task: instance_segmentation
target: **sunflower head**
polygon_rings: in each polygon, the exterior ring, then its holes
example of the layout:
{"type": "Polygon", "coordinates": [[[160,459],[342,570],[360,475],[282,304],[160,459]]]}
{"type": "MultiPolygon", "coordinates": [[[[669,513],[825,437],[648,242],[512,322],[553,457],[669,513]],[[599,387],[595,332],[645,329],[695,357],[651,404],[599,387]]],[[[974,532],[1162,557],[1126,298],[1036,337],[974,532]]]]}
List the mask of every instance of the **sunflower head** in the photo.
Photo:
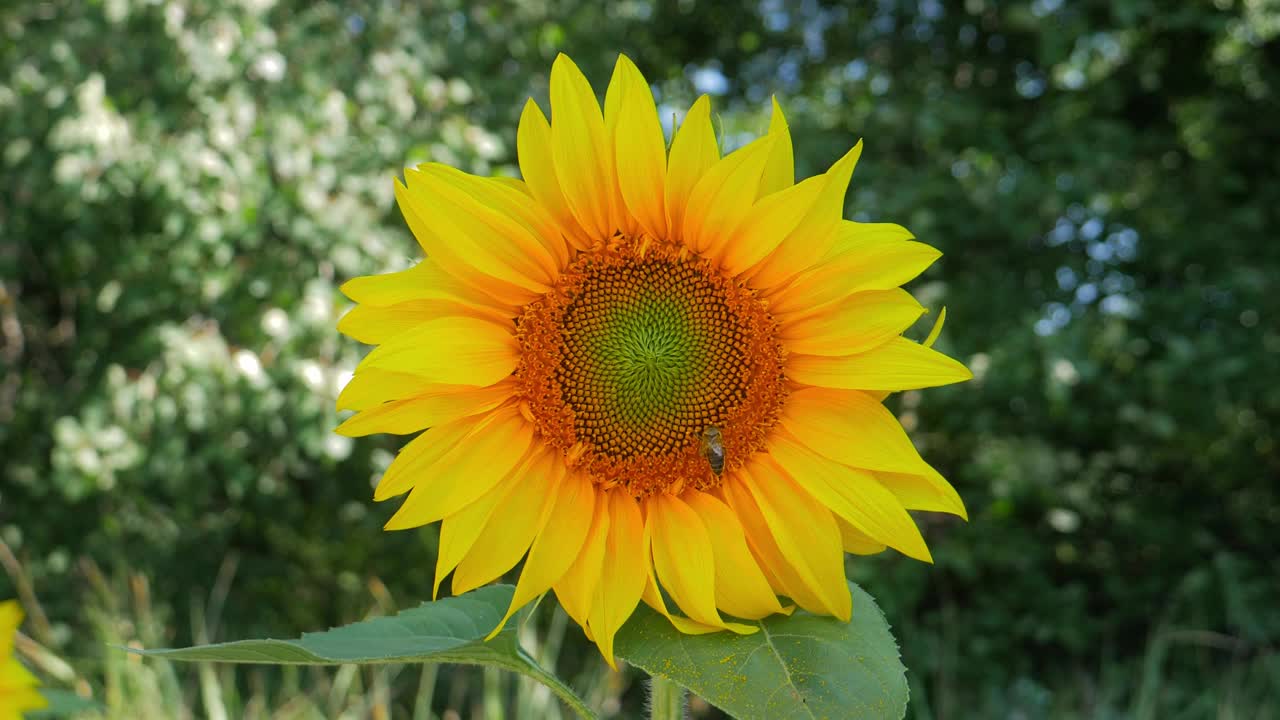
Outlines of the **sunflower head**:
{"type": "Polygon", "coordinates": [[[433,163],[410,169],[396,186],[398,204],[427,258],[404,272],[353,279],[342,288],[358,305],[340,321],[339,330],[377,347],[363,360],[339,399],[339,408],[358,411],[338,429],[345,434],[415,433],[377,484],[375,500],[409,494],[386,527],[397,530],[442,521],[436,583],[451,572],[454,593],[492,581],[525,559],[509,613],[550,589],[611,662],[613,637],[640,601],[650,604],[684,632],[755,631],[749,622],[785,610],[779,595],[810,611],[849,618],[850,600],[843,569],[843,553],[873,554],[889,547],[925,561],[931,557],[907,509],[965,513],[957,493],[920,457],[882,400],[889,392],[958,382],[971,376],[958,362],[901,335],[926,311],[900,287],[940,255],[897,225],[844,221],[844,198],[862,143],[820,175],[795,183],[790,132],[778,103],[765,136],[723,156],[713,131],[708,98],[699,97],[666,143],[648,84],[626,56],[620,56],[601,106],[583,73],[563,54],[551,69],[551,122],[531,100],[521,116],[517,143],[522,180],[476,177],[433,163]]]}

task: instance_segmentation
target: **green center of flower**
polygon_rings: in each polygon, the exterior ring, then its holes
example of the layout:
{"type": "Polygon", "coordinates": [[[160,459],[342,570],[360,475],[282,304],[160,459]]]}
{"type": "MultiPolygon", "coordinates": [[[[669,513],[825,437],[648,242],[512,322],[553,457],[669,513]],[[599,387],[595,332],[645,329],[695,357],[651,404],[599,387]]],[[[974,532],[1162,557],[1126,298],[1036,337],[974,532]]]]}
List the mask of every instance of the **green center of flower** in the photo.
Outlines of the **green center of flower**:
{"type": "Polygon", "coordinates": [[[604,369],[602,380],[614,386],[614,405],[618,416],[623,422],[635,424],[651,422],[663,408],[673,405],[678,394],[679,385],[688,380],[690,367],[699,349],[698,344],[691,336],[687,318],[676,302],[655,299],[636,303],[635,307],[620,309],[612,318],[606,317],[592,337],[584,338],[588,353],[598,358],[600,367],[604,369]]]}
{"type": "Polygon", "coordinates": [[[567,402],[575,411],[577,433],[601,451],[620,457],[668,453],[699,436],[706,426],[720,424],[745,396],[746,349],[739,341],[744,329],[728,308],[722,290],[692,263],[654,260],[600,267],[585,275],[562,320],[565,329],[564,358],[556,374],[567,402]]]}
{"type": "Polygon", "coordinates": [[[606,250],[581,254],[564,276],[558,289],[528,307],[520,321],[522,394],[543,437],[568,453],[571,461],[582,459],[592,476],[603,482],[623,482],[639,495],[686,481],[714,485],[717,478],[699,451],[699,441],[709,427],[721,428],[731,466],[763,443],[764,433],[773,423],[785,392],[776,325],[753,292],[719,273],[704,260],[650,247],[646,253],[625,239],[606,250]]]}

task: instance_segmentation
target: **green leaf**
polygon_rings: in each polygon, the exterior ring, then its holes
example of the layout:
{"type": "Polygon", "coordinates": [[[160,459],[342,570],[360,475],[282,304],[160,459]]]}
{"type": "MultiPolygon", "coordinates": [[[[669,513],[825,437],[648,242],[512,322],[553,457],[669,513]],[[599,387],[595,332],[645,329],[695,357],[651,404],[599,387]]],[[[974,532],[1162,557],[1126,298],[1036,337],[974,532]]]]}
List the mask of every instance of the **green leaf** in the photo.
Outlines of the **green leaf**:
{"type": "Polygon", "coordinates": [[[276,664],[458,663],[493,666],[527,675],[545,684],[583,718],[595,718],[594,714],[568,686],[537,664],[518,644],[514,619],[491,641],[485,643],[484,638],[504,615],[514,590],[506,584],[482,588],[464,595],[426,603],[393,616],[376,618],[321,632],[307,633],[297,640],[246,640],[175,649],[129,650],[142,655],[173,660],[276,664]]]}
{"type": "Polygon", "coordinates": [[[643,606],[615,638],[616,655],[652,674],[675,681],[740,720],[787,718],[901,719],[906,713],[908,689],[897,646],[882,612],[868,594],[850,582],[853,604],[850,623],[797,610],[792,616],[774,616],[755,623],[761,630],[748,636],[725,632],[703,635],[682,635],[662,616],[643,606]]]}
{"type": "Polygon", "coordinates": [[[93,710],[100,710],[101,706],[92,700],[84,698],[65,690],[41,688],[39,692],[49,702],[46,707],[36,710],[27,711],[24,716],[31,719],[40,718],[60,718],[69,717],[78,713],[93,710]]]}

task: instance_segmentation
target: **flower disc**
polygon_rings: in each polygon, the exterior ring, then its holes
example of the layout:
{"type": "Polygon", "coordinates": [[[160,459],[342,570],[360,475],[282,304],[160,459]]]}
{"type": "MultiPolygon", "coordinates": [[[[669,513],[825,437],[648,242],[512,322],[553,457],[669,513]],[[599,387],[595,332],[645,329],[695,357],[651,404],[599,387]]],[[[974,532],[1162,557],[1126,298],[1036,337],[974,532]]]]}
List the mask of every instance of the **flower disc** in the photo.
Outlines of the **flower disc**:
{"type": "Polygon", "coordinates": [[[753,291],[716,271],[705,261],[671,246],[654,247],[623,238],[598,251],[583,253],[562,277],[557,291],[530,305],[517,323],[523,350],[517,372],[532,418],[549,443],[573,453],[576,461],[595,481],[610,485],[622,483],[637,497],[689,484],[704,489],[715,485],[718,477],[701,453],[701,438],[709,426],[721,430],[730,468],[762,445],[767,431],[775,423],[786,393],[781,342],[776,337],[777,325],[753,291]]]}

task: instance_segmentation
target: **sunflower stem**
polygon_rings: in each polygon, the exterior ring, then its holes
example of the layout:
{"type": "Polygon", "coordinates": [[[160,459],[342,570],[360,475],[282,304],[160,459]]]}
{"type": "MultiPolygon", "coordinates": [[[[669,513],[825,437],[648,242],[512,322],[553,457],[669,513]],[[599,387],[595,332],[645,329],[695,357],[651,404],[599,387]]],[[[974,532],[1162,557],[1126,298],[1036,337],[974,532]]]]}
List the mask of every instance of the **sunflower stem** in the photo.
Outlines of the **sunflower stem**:
{"type": "Polygon", "coordinates": [[[668,679],[655,675],[650,677],[650,720],[685,720],[685,692],[683,688],[668,679]]]}

